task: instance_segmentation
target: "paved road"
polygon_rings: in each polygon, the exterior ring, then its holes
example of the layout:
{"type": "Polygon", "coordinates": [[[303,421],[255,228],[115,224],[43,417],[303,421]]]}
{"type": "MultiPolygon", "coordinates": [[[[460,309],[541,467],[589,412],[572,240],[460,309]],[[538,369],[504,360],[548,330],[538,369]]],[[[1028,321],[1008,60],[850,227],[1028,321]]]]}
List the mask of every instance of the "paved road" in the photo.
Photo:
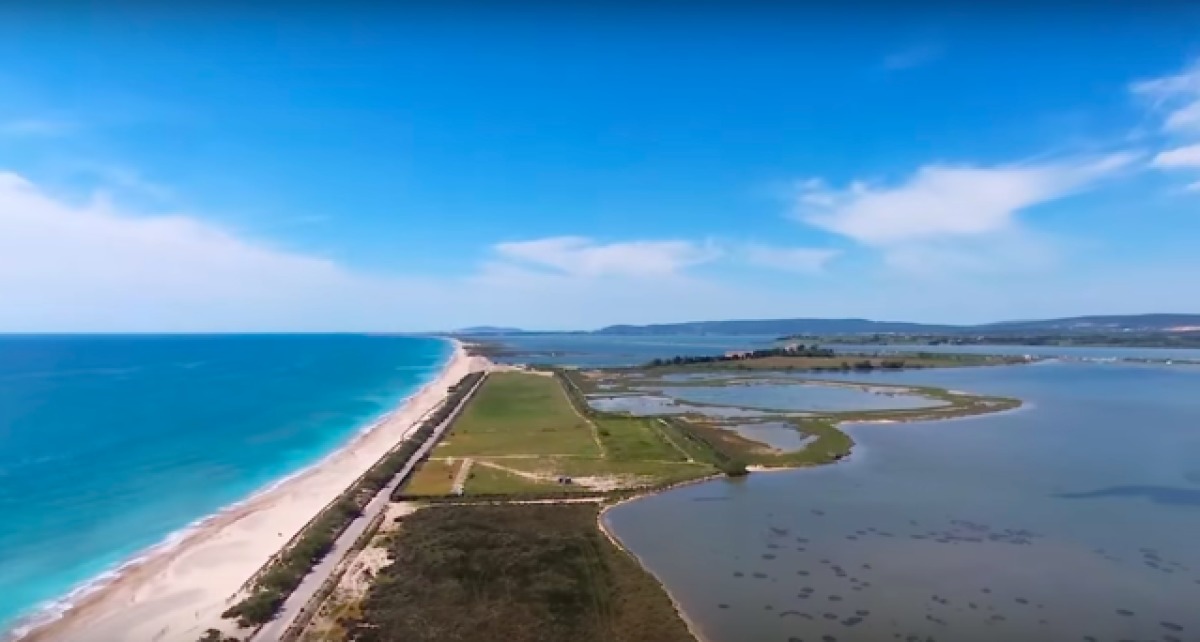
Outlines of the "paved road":
{"type": "Polygon", "coordinates": [[[436,428],[433,435],[422,445],[399,473],[371,499],[360,516],[354,519],[334,544],[330,552],[317,564],[285,602],[276,618],[260,628],[250,639],[271,642],[279,640],[329,578],[348,551],[375,518],[385,510],[389,503],[391,493],[411,472],[413,468],[439,440],[486,379],[486,375],[475,386],[446,420],[436,428]]]}

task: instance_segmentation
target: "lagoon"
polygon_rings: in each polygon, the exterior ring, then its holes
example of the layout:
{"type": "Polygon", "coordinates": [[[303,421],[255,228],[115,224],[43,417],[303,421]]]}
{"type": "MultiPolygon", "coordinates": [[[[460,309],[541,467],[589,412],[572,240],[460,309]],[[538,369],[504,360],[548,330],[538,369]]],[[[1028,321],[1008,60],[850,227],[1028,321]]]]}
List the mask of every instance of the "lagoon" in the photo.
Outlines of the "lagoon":
{"type": "Polygon", "coordinates": [[[810,384],[802,383],[767,383],[756,381],[722,386],[669,387],[658,389],[661,393],[673,398],[693,403],[714,404],[764,410],[826,412],[927,408],[947,405],[946,402],[918,395],[901,393],[889,388],[810,384]]]}
{"type": "Polygon", "coordinates": [[[674,490],[618,506],[604,516],[607,524],[663,582],[712,641],[820,639],[902,639],[973,640],[1194,639],[1200,630],[1200,552],[1194,540],[1200,526],[1200,368],[1110,364],[1046,363],[1037,365],[856,374],[851,378],[868,383],[926,385],[1023,398],[1028,404],[1018,411],[949,421],[851,427],[857,445],[847,462],[812,469],[753,474],[742,480],[720,480],[674,490]]]}

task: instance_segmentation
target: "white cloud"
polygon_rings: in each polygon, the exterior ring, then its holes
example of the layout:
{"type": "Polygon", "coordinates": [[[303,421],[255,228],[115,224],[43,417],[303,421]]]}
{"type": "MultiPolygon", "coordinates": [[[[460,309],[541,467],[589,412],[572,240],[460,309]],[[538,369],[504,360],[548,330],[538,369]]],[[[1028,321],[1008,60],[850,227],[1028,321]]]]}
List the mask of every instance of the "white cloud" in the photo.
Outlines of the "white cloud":
{"type": "Polygon", "coordinates": [[[680,240],[622,242],[603,244],[584,237],[562,236],[526,241],[501,243],[493,247],[498,256],[505,260],[562,274],[590,277],[615,275],[624,276],[663,276],[676,274],[685,268],[710,261],[722,254],[715,246],[680,240]]]}
{"type": "Polygon", "coordinates": [[[942,238],[980,236],[1010,229],[1018,212],[1035,205],[1055,200],[1091,187],[1095,182],[1129,165],[1135,157],[1127,152],[1096,158],[1074,159],[1042,164],[993,167],[963,167],[932,165],[924,167],[903,184],[896,186],[872,186],[860,180],[839,191],[811,181],[803,185],[799,197],[799,217],[805,222],[871,246],[883,247],[942,238]]]}
{"type": "Polygon", "coordinates": [[[1178,74],[1136,82],[1131,87],[1132,91],[1151,100],[1157,108],[1168,110],[1162,124],[1162,128],[1169,132],[1200,132],[1200,61],[1178,74]]]}
{"type": "Polygon", "coordinates": [[[393,316],[397,303],[431,292],[432,286],[415,280],[382,279],[350,272],[329,260],[280,250],[239,237],[187,215],[151,216],[125,211],[101,198],[76,206],[49,195],[17,174],[0,173],[0,287],[4,300],[0,310],[0,329],[44,331],[99,330],[223,330],[272,328],[327,329],[362,327],[375,300],[384,319],[375,327],[398,328],[402,320],[393,316]]]}
{"type": "Polygon", "coordinates": [[[1193,144],[1186,146],[1180,147],[1168,150],[1160,153],[1155,156],[1152,162],[1154,166],[1162,168],[1193,168],[1200,167],[1200,144],[1193,144]]]}
{"type": "Polygon", "coordinates": [[[764,312],[778,297],[745,284],[729,285],[687,276],[684,268],[716,257],[721,252],[710,245],[681,241],[609,243],[556,239],[503,244],[493,250],[494,260],[477,267],[472,256],[463,256],[464,275],[427,276],[369,274],[325,258],[281,249],[184,214],[156,215],[130,210],[101,196],[80,204],[57,197],[17,174],[0,172],[0,332],[147,331],[386,331],[443,329],[488,323],[552,329],[591,328],[611,322],[646,322],[658,319],[721,316],[727,304],[764,312]]]}
{"type": "Polygon", "coordinates": [[[755,244],[750,244],[743,249],[744,259],[751,264],[786,271],[805,273],[818,273],[824,270],[827,264],[841,253],[837,250],[821,248],[791,248],[777,247],[755,244]]]}
{"type": "Polygon", "coordinates": [[[68,133],[74,129],[74,124],[68,121],[44,118],[23,118],[0,122],[0,136],[15,137],[39,137],[58,136],[68,133]]]}

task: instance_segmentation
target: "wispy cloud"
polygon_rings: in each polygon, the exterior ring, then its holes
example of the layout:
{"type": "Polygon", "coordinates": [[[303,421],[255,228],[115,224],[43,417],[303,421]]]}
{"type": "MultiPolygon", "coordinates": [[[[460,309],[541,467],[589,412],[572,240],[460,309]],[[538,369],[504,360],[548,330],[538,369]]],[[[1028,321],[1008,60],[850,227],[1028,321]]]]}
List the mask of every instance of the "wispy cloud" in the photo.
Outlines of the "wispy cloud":
{"type": "Polygon", "coordinates": [[[822,272],[830,262],[840,254],[840,250],[824,248],[811,248],[779,247],[756,244],[750,244],[743,248],[743,254],[747,262],[754,265],[785,271],[810,274],[822,272]]]}
{"type": "Polygon", "coordinates": [[[885,56],[881,64],[884,70],[904,70],[928,64],[937,60],[943,54],[943,49],[940,45],[925,43],[894,52],[885,56]]]}
{"type": "Polygon", "coordinates": [[[0,136],[11,137],[52,137],[65,135],[73,131],[76,127],[75,123],[66,120],[46,118],[20,118],[11,120],[0,122],[0,136]]]}
{"type": "MultiPolygon", "coordinates": [[[[1160,120],[1160,131],[1173,147],[1160,152],[1153,158],[1152,165],[1165,170],[1200,169],[1200,59],[1178,73],[1133,83],[1130,88],[1134,94],[1150,101],[1156,118],[1160,120]]],[[[1200,191],[1200,181],[1193,180],[1182,189],[1189,192],[1200,191]]]]}
{"type": "Polygon", "coordinates": [[[642,241],[599,243],[586,237],[562,236],[525,241],[501,243],[494,246],[495,253],[502,259],[522,265],[575,276],[659,276],[676,274],[685,268],[713,260],[721,255],[721,250],[713,245],[682,240],[642,241]]]}
{"type": "Polygon", "coordinates": [[[871,246],[887,246],[942,237],[976,236],[1001,231],[1011,226],[1017,213],[1032,206],[1061,198],[1082,190],[1130,165],[1136,157],[1133,153],[1115,153],[1108,156],[1070,159],[1040,164],[988,167],[931,165],[923,167],[901,185],[883,186],[857,181],[842,189],[830,188],[822,182],[809,180],[801,184],[798,200],[798,217],[807,223],[871,246]]]}
{"type": "Polygon", "coordinates": [[[1200,168],[1200,143],[1190,145],[1176,148],[1159,153],[1155,156],[1152,162],[1153,166],[1164,168],[1200,168]]]}
{"type": "Polygon", "coordinates": [[[800,182],[795,215],[802,222],[848,238],[860,244],[878,250],[889,267],[909,272],[927,274],[943,271],[988,272],[1022,270],[1045,266],[1053,261],[1052,244],[1022,226],[1017,218],[1024,210],[1084,191],[1130,167],[1139,156],[1128,151],[1104,156],[1060,159],[1053,161],[989,167],[937,165],[924,166],[898,185],[881,185],[857,180],[842,188],[834,188],[819,179],[800,182]]]}
{"type": "Polygon", "coordinates": [[[1156,109],[1164,111],[1166,116],[1162,119],[1162,130],[1169,132],[1200,132],[1200,61],[1196,61],[1179,73],[1136,82],[1131,85],[1131,91],[1150,100],[1156,109]]]}

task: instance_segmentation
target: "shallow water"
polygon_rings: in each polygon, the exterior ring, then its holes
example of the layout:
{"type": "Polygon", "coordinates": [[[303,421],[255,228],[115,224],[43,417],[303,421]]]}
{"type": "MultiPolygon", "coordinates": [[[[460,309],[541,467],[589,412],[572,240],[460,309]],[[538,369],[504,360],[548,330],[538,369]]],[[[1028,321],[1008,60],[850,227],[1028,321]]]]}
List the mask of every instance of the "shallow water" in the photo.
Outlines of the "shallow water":
{"type": "Polygon", "coordinates": [[[791,453],[801,450],[817,438],[813,435],[808,435],[798,430],[793,424],[777,421],[760,422],[730,425],[722,425],[721,428],[730,430],[747,439],[761,443],[779,451],[791,453]]]}
{"type": "Polygon", "coordinates": [[[607,412],[625,412],[637,416],[656,416],[692,413],[719,418],[767,417],[769,414],[756,410],[731,407],[709,406],[698,406],[679,402],[669,397],[650,395],[622,395],[607,397],[589,397],[589,404],[595,409],[607,412]]]}
{"type": "Polygon", "coordinates": [[[670,397],[695,403],[718,404],[765,410],[835,412],[840,411],[927,408],[947,405],[942,401],[911,394],[896,393],[886,388],[861,389],[857,387],[805,384],[753,383],[723,386],[669,387],[657,390],[670,397]]]}
{"type": "Polygon", "coordinates": [[[1200,545],[1200,368],[1064,364],[874,374],[854,378],[880,383],[933,385],[1022,398],[1031,404],[1015,412],[952,421],[858,426],[850,430],[858,444],[848,462],[813,469],[753,474],[741,481],[719,481],[687,487],[619,506],[605,516],[615,533],[661,578],[704,632],[716,642],[805,639],[869,640],[910,639],[1007,641],[1016,640],[1200,640],[1200,545]]]}

